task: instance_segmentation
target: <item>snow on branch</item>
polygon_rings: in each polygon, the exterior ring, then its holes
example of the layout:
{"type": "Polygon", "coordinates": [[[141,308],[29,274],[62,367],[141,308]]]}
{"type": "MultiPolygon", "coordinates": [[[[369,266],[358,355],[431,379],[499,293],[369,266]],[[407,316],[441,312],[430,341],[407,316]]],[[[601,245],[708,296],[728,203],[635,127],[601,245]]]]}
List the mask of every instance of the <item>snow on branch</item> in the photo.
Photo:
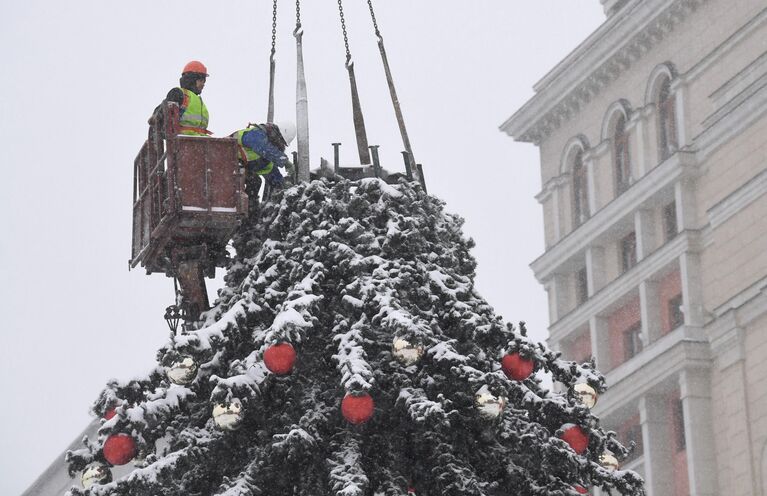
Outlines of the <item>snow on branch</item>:
{"type": "MultiPolygon", "coordinates": [[[[342,375],[342,385],[348,392],[357,393],[370,390],[374,379],[372,369],[366,360],[367,356],[362,346],[364,339],[361,333],[368,325],[364,316],[359,321],[355,322],[347,332],[342,332],[335,335],[333,340],[338,342],[338,352],[331,357],[337,362],[337,369],[342,375]]],[[[335,328],[334,332],[347,325],[345,321],[335,328]]]]}
{"type": "Polygon", "coordinates": [[[362,466],[362,455],[360,451],[359,443],[353,437],[348,437],[338,446],[336,446],[330,458],[327,460],[330,467],[329,481],[333,496],[363,496],[368,494],[367,489],[370,482],[362,466]]]}

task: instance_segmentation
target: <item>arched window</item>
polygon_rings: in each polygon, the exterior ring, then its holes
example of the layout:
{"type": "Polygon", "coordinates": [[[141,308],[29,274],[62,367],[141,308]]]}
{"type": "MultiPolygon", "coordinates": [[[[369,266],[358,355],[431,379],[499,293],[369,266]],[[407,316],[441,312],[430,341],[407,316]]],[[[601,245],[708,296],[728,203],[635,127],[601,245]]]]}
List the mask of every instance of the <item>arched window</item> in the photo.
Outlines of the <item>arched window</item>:
{"type": "Polygon", "coordinates": [[[620,194],[627,190],[631,183],[630,163],[630,159],[628,135],[626,131],[626,116],[621,112],[616,118],[613,130],[613,156],[616,184],[616,193],[620,194]]]}
{"type": "Polygon", "coordinates": [[[675,99],[671,91],[671,80],[666,76],[662,81],[659,89],[657,101],[659,121],[659,143],[660,157],[662,161],[671,156],[678,148],[676,121],[675,99]]]}
{"type": "Polygon", "coordinates": [[[573,156],[572,170],[573,212],[573,226],[577,227],[587,220],[590,216],[590,211],[588,203],[588,184],[586,167],[584,166],[583,155],[583,150],[578,148],[573,156]]]}

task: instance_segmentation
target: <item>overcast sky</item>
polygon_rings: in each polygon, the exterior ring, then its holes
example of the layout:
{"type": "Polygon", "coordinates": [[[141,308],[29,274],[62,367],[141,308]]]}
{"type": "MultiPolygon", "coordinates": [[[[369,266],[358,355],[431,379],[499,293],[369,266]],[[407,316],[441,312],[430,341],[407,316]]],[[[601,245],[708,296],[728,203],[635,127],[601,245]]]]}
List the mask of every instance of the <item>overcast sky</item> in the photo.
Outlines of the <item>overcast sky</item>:
{"type": "MultiPolygon", "coordinates": [[[[202,95],[211,113],[210,129],[220,136],[266,117],[271,1],[84,0],[4,2],[0,19],[0,50],[3,76],[0,80],[0,160],[3,176],[0,198],[0,258],[2,265],[0,351],[0,493],[19,495],[89,423],[88,408],[108,379],[141,375],[154,364],[155,350],[168,339],[163,310],[173,300],[172,279],[129,269],[133,160],[146,135],[146,118],[177,80],[182,67],[190,58],[204,61],[211,75],[202,95]]],[[[541,189],[537,150],[532,145],[515,143],[497,128],[532,95],[532,85],[604,20],[599,0],[377,0],[375,4],[416,159],[423,164],[429,191],[466,219],[465,232],[477,241],[478,289],[507,321],[526,320],[535,337],[544,339],[548,320],[545,294],[527,265],[543,252],[542,211],[533,196],[541,189]]],[[[336,1],[303,1],[304,46],[308,87],[312,167],[323,156],[332,160],[332,142],[342,141],[342,162],[353,163],[356,157],[347,74],[336,1]]],[[[380,144],[384,167],[401,169],[401,144],[365,1],[345,1],[350,42],[370,144],[380,144]]],[[[295,2],[280,0],[276,118],[294,119],[295,73],[295,2]]],[[[209,293],[214,297],[216,282],[209,281],[209,293]]]]}

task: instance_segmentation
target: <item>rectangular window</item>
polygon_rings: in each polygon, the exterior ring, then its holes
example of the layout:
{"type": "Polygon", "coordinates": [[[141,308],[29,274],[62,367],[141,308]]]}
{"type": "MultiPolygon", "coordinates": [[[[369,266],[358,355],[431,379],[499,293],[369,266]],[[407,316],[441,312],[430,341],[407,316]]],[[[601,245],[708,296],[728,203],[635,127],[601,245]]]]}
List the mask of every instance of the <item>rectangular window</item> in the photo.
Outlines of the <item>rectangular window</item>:
{"type": "Polygon", "coordinates": [[[675,201],[673,201],[663,208],[663,226],[666,243],[667,242],[674,238],[677,234],[678,228],[676,213],[676,206],[675,201]]]}
{"type": "Polygon", "coordinates": [[[624,361],[627,361],[641,352],[643,347],[641,337],[641,322],[624,331],[624,361]]]}
{"type": "Polygon", "coordinates": [[[621,256],[622,272],[626,272],[637,264],[636,243],[636,236],[633,231],[621,240],[620,244],[621,256]]]}
{"type": "Polygon", "coordinates": [[[585,267],[576,272],[576,301],[577,305],[582,305],[588,298],[588,290],[587,271],[586,267],[585,267]]]}
{"type": "Polygon", "coordinates": [[[668,300],[667,307],[669,322],[669,331],[673,330],[684,324],[684,314],[682,309],[683,301],[682,295],[680,294],[668,300]]]}
{"type": "Polygon", "coordinates": [[[673,412],[674,421],[675,439],[676,451],[682,451],[686,449],[686,440],[685,433],[684,414],[683,401],[680,399],[676,400],[673,412]]]}

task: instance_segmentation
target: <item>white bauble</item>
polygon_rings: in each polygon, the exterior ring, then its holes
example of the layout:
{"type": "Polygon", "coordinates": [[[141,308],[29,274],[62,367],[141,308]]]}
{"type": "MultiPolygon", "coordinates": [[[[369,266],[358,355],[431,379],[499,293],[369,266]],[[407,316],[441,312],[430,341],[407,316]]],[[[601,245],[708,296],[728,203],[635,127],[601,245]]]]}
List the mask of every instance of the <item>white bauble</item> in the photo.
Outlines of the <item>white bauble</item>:
{"type": "Polygon", "coordinates": [[[422,358],[424,351],[423,346],[412,344],[408,341],[402,338],[395,338],[393,345],[393,355],[398,361],[407,366],[415,364],[422,358]]]}
{"type": "Polygon", "coordinates": [[[112,481],[112,475],[108,465],[96,462],[87,466],[81,477],[81,482],[84,489],[88,489],[95,484],[105,484],[112,481]]]}
{"type": "Polygon", "coordinates": [[[244,418],[244,411],[240,400],[235,398],[231,402],[225,403],[219,403],[214,406],[212,415],[217,426],[223,430],[233,431],[239,428],[244,418]]]}
{"type": "Polygon", "coordinates": [[[173,383],[179,385],[188,385],[194,380],[197,374],[198,365],[192,357],[188,356],[185,356],[172,363],[166,372],[168,379],[173,383]]]}
{"type": "Polygon", "coordinates": [[[587,383],[579,383],[574,385],[574,390],[580,400],[580,402],[590,409],[596,405],[598,397],[596,390],[587,383]]]}
{"type": "Polygon", "coordinates": [[[483,386],[476,394],[475,398],[475,402],[481,416],[490,419],[498,418],[503,412],[507,400],[501,396],[496,396],[490,392],[487,386],[483,386]]]}

